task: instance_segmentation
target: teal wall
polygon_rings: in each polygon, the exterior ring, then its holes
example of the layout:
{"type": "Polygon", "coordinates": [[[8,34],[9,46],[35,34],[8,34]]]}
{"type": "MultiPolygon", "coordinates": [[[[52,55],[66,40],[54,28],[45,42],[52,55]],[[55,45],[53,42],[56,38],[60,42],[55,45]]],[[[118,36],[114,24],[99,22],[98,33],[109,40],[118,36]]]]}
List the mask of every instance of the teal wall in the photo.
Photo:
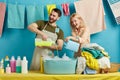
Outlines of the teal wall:
{"type": "MultiPolygon", "coordinates": [[[[16,59],[18,55],[22,57],[26,55],[29,62],[29,66],[31,61],[34,49],[34,40],[35,34],[27,30],[27,22],[24,29],[13,29],[7,28],[7,11],[6,9],[6,14],[5,19],[3,33],[1,38],[0,39],[0,59],[5,57],[7,54],[10,58],[13,54],[14,55],[16,59]]],[[[106,0],[103,0],[103,2],[105,10],[106,15],[105,16],[106,30],[103,31],[95,34],[91,35],[91,42],[97,43],[105,48],[105,49],[109,54],[111,57],[111,62],[115,62],[118,63],[120,62],[119,58],[120,54],[119,55],[120,49],[119,50],[120,44],[120,26],[116,24],[110,9],[108,4],[106,0]]],[[[57,6],[60,10],[61,8],[61,4],[67,2],[71,4],[70,7],[71,14],[75,11],[73,3],[74,1],[78,1],[76,0],[0,0],[0,2],[2,2],[6,1],[7,4],[11,3],[12,4],[16,4],[29,5],[42,5],[46,6],[48,4],[57,4],[57,6]]],[[[66,16],[62,15],[62,16],[58,22],[57,22],[58,24],[64,32],[65,33],[65,37],[70,35],[71,30],[70,28],[69,21],[69,17],[71,16],[66,16]]],[[[47,12],[45,12],[45,20],[47,20],[48,19],[47,12]]],[[[46,8],[45,9],[46,11],[46,8]]],[[[14,19],[14,16],[13,17],[14,19]]],[[[26,21],[26,18],[25,19],[26,21]]]]}

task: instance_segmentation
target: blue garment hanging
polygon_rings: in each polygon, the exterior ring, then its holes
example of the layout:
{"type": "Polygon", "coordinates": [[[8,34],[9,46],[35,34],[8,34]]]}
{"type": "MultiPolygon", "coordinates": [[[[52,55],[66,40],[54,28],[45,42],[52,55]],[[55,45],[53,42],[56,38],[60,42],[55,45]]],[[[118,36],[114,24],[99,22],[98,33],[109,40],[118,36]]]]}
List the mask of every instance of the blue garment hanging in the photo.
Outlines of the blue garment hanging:
{"type": "Polygon", "coordinates": [[[25,5],[18,5],[12,4],[8,4],[8,28],[12,28],[23,29],[24,28],[24,24],[25,12],[25,5]]]}
{"type": "Polygon", "coordinates": [[[30,24],[38,20],[44,20],[44,7],[42,6],[34,6],[30,5],[32,6],[26,6],[27,16],[27,23],[30,24]]]}

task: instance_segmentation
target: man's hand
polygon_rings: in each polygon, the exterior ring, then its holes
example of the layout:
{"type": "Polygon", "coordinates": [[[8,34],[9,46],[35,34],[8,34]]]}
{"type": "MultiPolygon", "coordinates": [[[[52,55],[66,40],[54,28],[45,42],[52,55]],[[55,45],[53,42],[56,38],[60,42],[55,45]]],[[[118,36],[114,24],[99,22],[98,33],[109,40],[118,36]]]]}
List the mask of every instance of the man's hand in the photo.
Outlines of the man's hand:
{"type": "Polygon", "coordinates": [[[48,36],[47,35],[43,33],[41,36],[42,36],[42,40],[47,41],[48,36]]]}
{"type": "Polygon", "coordinates": [[[50,49],[50,46],[36,46],[39,48],[46,48],[50,49]]]}

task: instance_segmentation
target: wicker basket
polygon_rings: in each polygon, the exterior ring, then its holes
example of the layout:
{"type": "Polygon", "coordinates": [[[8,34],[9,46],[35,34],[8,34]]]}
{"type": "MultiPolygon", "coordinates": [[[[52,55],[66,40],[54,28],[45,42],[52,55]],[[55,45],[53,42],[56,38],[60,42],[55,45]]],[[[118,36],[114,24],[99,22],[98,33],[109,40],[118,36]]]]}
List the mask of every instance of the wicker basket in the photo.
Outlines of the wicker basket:
{"type": "Polygon", "coordinates": [[[109,72],[118,72],[120,68],[120,64],[116,63],[111,63],[111,67],[109,72]]]}

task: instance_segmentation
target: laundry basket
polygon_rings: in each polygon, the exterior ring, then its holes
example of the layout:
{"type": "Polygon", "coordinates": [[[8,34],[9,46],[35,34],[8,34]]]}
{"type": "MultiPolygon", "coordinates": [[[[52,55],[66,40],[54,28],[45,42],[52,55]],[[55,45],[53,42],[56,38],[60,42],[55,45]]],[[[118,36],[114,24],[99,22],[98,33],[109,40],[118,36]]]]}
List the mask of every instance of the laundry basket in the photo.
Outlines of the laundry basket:
{"type": "Polygon", "coordinates": [[[69,60],[45,60],[44,63],[44,73],[49,74],[74,74],[75,73],[76,63],[77,60],[76,59],[73,59],[69,60]]]}

